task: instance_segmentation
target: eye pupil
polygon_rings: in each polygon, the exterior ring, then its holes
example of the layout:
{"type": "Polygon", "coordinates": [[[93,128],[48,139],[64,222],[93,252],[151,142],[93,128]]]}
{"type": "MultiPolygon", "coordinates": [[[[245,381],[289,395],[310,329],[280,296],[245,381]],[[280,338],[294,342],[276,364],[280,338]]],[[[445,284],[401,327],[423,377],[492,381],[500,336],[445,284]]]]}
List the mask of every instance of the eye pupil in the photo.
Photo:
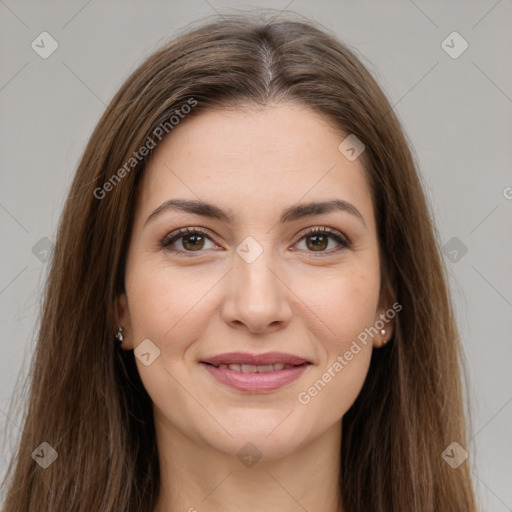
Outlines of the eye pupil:
{"type": "Polygon", "coordinates": [[[328,239],[329,238],[324,235],[312,235],[308,237],[307,236],[308,241],[312,241],[313,245],[310,247],[310,245],[308,242],[308,247],[310,248],[320,249],[324,249],[327,247],[328,243],[328,239]],[[319,241],[318,239],[324,239],[319,241]]]}
{"type": "Polygon", "coordinates": [[[204,240],[203,235],[199,234],[192,234],[190,235],[186,235],[182,237],[182,244],[185,249],[189,250],[193,250],[199,248],[200,250],[204,244],[204,240]],[[187,241],[191,239],[195,239],[196,241],[191,243],[187,241]],[[201,243],[198,247],[197,243],[201,243]]]}

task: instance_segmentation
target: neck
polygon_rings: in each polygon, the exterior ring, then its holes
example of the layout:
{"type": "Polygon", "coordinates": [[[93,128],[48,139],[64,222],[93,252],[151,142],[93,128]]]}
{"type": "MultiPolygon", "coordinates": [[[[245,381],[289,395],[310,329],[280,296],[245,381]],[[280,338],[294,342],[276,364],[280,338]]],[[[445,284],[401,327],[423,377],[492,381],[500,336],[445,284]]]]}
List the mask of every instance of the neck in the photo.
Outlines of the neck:
{"type": "MultiPolygon", "coordinates": [[[[321,510],[325,512],[342,512],[340,494],[340,463],[341,421],[334,425],[320,437],[298,447],[290,453],[275,459],[263,456],[257,461],[244,458],[245,464],[234,454],[224,453],[213,447],[185,435],[167,422],[155,412],[155,422],[160,468],[161,482],[158,503],[154,512],[237,512],[241,510],[264,510],[268,512],[290,512],[300,510],[321,510]]],[[[251,454],[251,449],[247,447],[246,452],[251,454]]]]}

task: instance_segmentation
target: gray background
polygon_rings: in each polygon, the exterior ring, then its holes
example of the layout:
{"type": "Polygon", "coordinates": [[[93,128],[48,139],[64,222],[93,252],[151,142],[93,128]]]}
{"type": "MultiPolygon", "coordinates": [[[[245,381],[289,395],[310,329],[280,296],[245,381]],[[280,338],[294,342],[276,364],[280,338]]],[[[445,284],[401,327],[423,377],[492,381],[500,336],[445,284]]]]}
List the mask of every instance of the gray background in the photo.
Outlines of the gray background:
{"type": "Polygon", "coordinates": [[[512,4],[511,0],[459,1],[326,1],[285,0],[252,3],[218,0],[195,0],[187,2],[74,0],[53,2],[0,0],[0,145],[1,172],[0,223],[2,246],[0,269],[1,346],[0,371],[0,422],[2,426],[1,478],[19,431],[19,407],[9,408],[20,375],[26,375],[34,343],[41,292],[47,269],[45,251],[51,247],[64,199],[85,144],[107,103],[128,75],[151,52],[185,26],[203,16],[261,7],[292,10],[318,21],[362,53],[363,59],[391,100],[410,138],[433,210],[450,269],[450,281],[467,361],[474,433],[467,449],[483,511],[496,512],[512,511],[512,381],[510,368],[512,360],[512,228],[512,143],[512,4]],[[51,34],[60,46],[51,56],[43,60],[30,46],[43,30],[51,34]],[[470,44],[458,58],[451,58],[440,44],[455,30],[470,44]]]}

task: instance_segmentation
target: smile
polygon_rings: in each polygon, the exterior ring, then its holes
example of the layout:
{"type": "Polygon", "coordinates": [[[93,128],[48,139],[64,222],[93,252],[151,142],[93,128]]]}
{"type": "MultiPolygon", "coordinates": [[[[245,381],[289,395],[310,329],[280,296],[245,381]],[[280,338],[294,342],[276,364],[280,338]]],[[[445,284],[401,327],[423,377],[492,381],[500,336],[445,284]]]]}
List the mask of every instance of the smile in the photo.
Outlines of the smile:
{"type": "Polygon", "coordinates": [[[212,364],[202,362],[200,364],[208,373],[212,377],[219,383],[232,389],[246,393],[256,394],[272,392],[280,388],[297,380],[308,368],[311,364],[307,362],[299,365],[294,365],[279,363],[271,365],[229,364],[220,364],[216,366],[212,364]]]}
{"type": "Polygon", "coordinates": [[[245,373],[265,373],[290,369],[295,367],[294,365],[279,363],[264,365],[238,364],[226,364],[214,365],[215,367],[245,373]]]}

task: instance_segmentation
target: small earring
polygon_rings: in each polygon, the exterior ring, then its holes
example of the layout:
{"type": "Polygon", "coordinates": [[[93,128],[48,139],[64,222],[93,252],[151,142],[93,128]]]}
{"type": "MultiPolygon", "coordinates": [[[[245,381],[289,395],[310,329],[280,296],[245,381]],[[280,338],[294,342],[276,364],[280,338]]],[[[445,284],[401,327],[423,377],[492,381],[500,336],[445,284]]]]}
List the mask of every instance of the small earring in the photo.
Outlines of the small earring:
{"type": "Polygon", "coordinates": [[[119,326],[118,331],[115,336],[115,338],[116,342],[119,347],[121,346],[124,340],[124,338],[122,332],[123,330],[121,326],[119,326]]]}
{"type": "MultiPolygon", "coordinates": [[[[382,328],[380,332],[382,336],[384,336],[386,332],[386,331],[387,330],[383,329],[382,328]]],[[[382,342],[383,345],[387,343],[388,341],[389,340],[386,339],[382,340],[382,342]]]]}

